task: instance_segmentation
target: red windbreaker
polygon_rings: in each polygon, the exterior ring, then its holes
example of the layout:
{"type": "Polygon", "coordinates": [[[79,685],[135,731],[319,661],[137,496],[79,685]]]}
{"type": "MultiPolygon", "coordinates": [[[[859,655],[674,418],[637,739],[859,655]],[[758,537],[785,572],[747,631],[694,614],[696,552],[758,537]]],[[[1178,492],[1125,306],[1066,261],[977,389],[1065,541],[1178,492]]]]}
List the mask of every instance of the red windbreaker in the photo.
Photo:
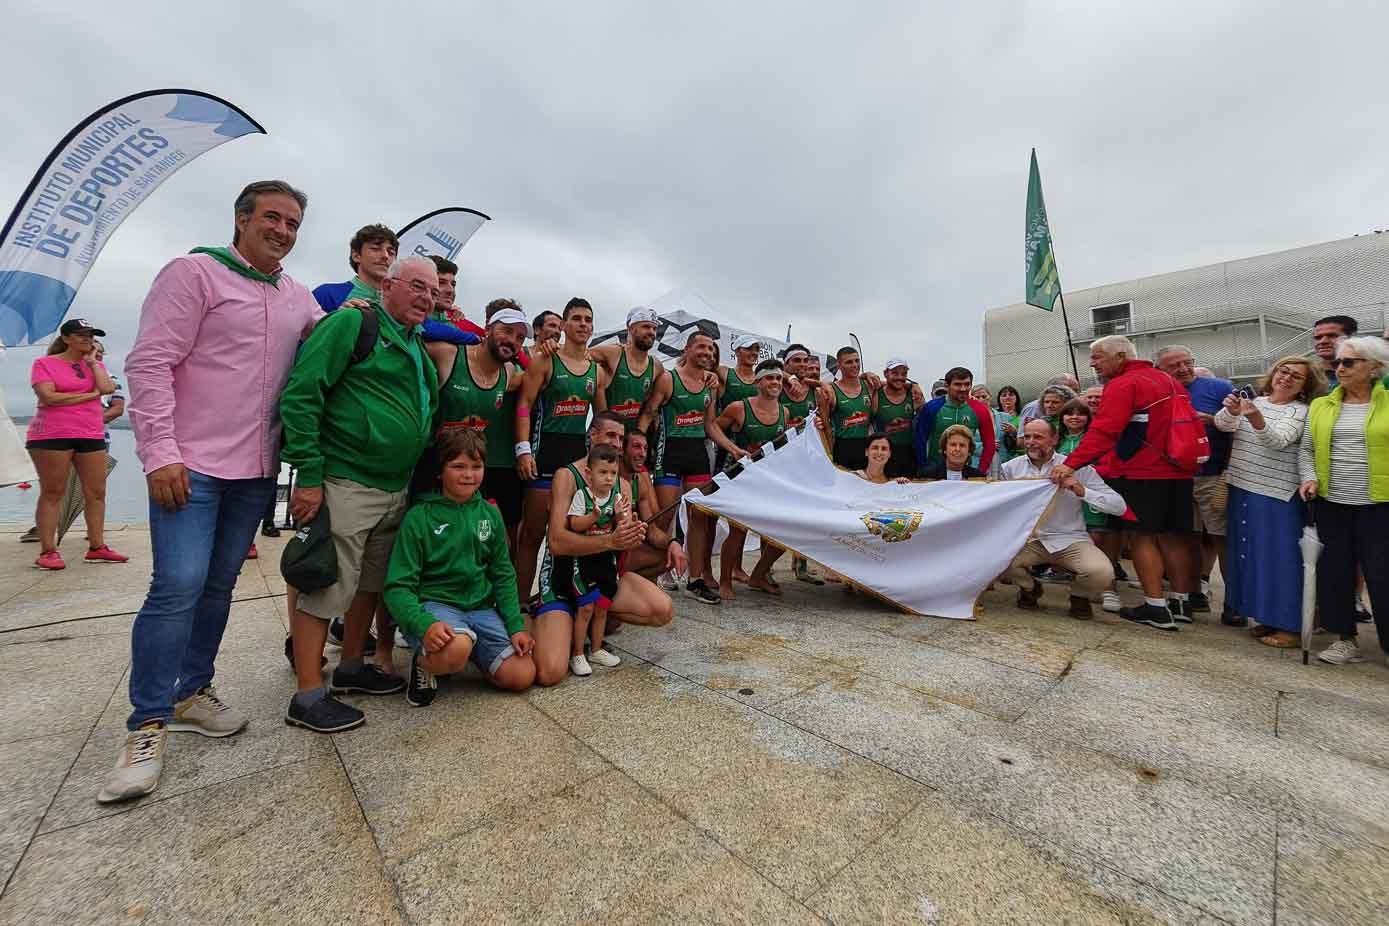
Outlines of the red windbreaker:
{"type": "Polygon", "coordinates": [[[1099,462],[1115,447],[1134,414],[1147,411],[1149,418],[1145,442],[1125,461],[1115,454],[1104,460],[1104,475],[1109,478],[1152,479],[1191,479],[1191,474],[1169,462],[1157,448],[1165,445],[1165,436],[1171,422],[1171,401],[1160,401],[1171,398],[1174,388],[1183,388],[1177,381],[1147,361],[1129,360],[1119,374],[1106,382],[1100,406],[1080,444],[1067,456],[1066,465],[1074,469],[1099,462]]]}

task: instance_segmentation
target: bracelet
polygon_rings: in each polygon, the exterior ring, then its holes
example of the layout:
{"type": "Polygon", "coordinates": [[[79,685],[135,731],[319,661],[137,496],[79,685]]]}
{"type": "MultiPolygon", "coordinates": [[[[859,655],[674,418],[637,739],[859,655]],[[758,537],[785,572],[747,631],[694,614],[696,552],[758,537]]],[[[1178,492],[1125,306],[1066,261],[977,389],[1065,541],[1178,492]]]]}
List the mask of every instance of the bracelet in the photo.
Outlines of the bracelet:
{"type": "Polygon", "coordinates": [[[529,406],[523,406],[517,405],[516,416],[519,418],[529,418],[531,410],[529,406]]]}
{"type": "Polygon", "coordinates": [[[532,449],[529,441],[520,441],[515,444],[514,449],[514,454],[517,459],[523,456],[532,454],[532,449]]]}

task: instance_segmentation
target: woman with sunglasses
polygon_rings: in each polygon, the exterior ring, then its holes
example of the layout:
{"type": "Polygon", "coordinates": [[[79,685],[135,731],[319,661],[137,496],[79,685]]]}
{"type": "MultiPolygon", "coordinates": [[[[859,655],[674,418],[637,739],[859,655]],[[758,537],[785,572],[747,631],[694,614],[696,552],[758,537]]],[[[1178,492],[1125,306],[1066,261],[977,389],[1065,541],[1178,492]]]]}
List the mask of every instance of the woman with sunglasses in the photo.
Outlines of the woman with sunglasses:
{"type": "Polygon", "coordinates": [[[102,364],[93,359],[97,337],[106,334],[83,319],[72,319],[64,323],[45,356],[35,360],[31,369],[31,384],[38,401],[35,415],[29,424],[26,445],[40,478],[40,492],[35,513],[42,551],[34,563],[38,568],[56,570],[66,568],[56,544],[59,512],[70,468],[75,469],[82,487],[89,548],[84,560],[97,563],[123,563],[129,558],[111,550],[103,541],[107,458],[102,397],[117,390],[102,364]]]}
{"type": "Polygon", "coordinates": [[[1266,646],[1289,648],[1300,645],[1302,573],[1299,543],[1303,520],[1302,503],[1298,496],[1298,456],[1308,413],[1308,404],[1327,392],[1320,365],[1305,357],[1292,355],[1277,360],[1260,383],[1259,395],[1251,399],[1248,390],[1228,395],[1212,421],[1218,430],[1234,433],[1226,476],[1228,484],[1225,590],[1226,612],[1220,620],[1228,626],[1243,627],[1252,619],[1256,622],[1250,632],[1266,646]]]}
{"type": "Polygon", "coordinates": [[[1322,625],[1339,638],[1317,656],[1319,660],[1336,665],[1363,661],[1356,637],[1356,569],[1364,575],[1382,649],[1389,650],[1389,527],[1389,393],[1381,381],[1389,367],[1389,344],[1376,337],[1351,337],[1338,343],[1333,364],[1339,383],[1330,394],[1311,402],[1299,458],[1302,498],[1314,501],[1317,528],[1325,549],[1318,561],[1317,596],[1322,625]]]}

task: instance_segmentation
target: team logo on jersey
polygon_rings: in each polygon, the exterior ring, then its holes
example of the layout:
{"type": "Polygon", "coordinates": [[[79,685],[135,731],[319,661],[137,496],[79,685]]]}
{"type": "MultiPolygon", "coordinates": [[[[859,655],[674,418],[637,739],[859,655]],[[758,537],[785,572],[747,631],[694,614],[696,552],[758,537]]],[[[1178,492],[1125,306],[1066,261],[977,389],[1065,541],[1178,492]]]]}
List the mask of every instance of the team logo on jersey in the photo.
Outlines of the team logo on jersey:
{"type": "Polygon", "coordinates": [[[869,415],[866,410],[859,410],[853,412],[846,417],[843,421],[842,428],[850,428],[868,425],[869,415]]]}
{"type": "Polygon", "coordinates": [[[450,526],[449,522],[445,522],[435,527],[433,531],[434,535],[441,537],[445,530],[450,526]]]}
{"type": "Polygon", "coordinates": [[[901,417],[888,422],[885,428],[885,433],[897,433],[909,430],[912,425],[911,419],[906,417],[901,417]]]}
{"type": "Polygon", "coordinates": [[[588,400],[576,396],[572,396],[555,403],[551,414],[555,417],[583,417],[587,415],[590,404],[588,400]]]}
{"type": "Polygon", "coordinates": [[[439,433],[450,431],[467,429],[479,431],[485,431],[488,424],[487,420],[479,416],[472,415],[459,419],[442,422],[439,428],[439,433]]]}
{"type": "Polygon", "coordinates": [[[889,543],[908,541],[920,526],[924,512],[909,510],[872,511],[861,516],[861,520],[869,532],[889,543]]]}
{"type": "Polygon", "coordinates": [[[687,428],[697,426],[703,423],[705,416],[704,412],[699,410],[692,410],[675,415],[674,421],[674,427],[681,428],[687,428]]]}
{"type": "Polygon", "coordinates": [[[632,399],[615,405],[611,405],[608,410],[627,420],[635,419],[639,416],[642,405],[639,401],[632,399]]]}
{"type": "Polygon", "coordinates": [[[499,410],[503,407],[505,396],[505,392],[499,392],[496,397],[494,407],[499,410]]]}
{"type": "Polygon", "coordinates": [[[591,378],[587,378],[585,381],[585,388],[586,392],[590,397],[594,395],[596,386],[595,380],[591,378]]]}
{"type": "Polygon", "coordinates": [[[489,541],[492,535],[492,525],[489,519],[485,518],[479,521],[477,528],[477,537],[479,541],[484,542],[489,541]]]}

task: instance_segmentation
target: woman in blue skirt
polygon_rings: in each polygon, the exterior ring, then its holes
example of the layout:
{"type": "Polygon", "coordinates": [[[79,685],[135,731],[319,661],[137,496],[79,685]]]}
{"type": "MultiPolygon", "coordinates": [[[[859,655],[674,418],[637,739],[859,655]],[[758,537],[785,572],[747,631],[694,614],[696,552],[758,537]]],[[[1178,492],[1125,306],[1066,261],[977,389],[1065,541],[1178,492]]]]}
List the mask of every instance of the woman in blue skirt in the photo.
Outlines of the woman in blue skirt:
{"type": "Polygon", "coordinates": [[[1226,473],[1229,487],[1225,600],[1229,612],[1221,621],[1232,626],[1245,626],[1251,619],[1256,623],[1250,632],[1264,644],[1277,647],[1297,647],[1300,642],[1302,588],[1302,566],[1298,542],[1303,524],[1297,458],[1311,400],[1326,393],[1326,380],[1321,370],[1302,356],[1286,356],[1277,361],[1259,383],[1259,397],[1251,399],[1236,392],[1225,399],[1224,406],[1214,417],[1215,427],[1234,434],[1230,461],[1226,473]]]}

